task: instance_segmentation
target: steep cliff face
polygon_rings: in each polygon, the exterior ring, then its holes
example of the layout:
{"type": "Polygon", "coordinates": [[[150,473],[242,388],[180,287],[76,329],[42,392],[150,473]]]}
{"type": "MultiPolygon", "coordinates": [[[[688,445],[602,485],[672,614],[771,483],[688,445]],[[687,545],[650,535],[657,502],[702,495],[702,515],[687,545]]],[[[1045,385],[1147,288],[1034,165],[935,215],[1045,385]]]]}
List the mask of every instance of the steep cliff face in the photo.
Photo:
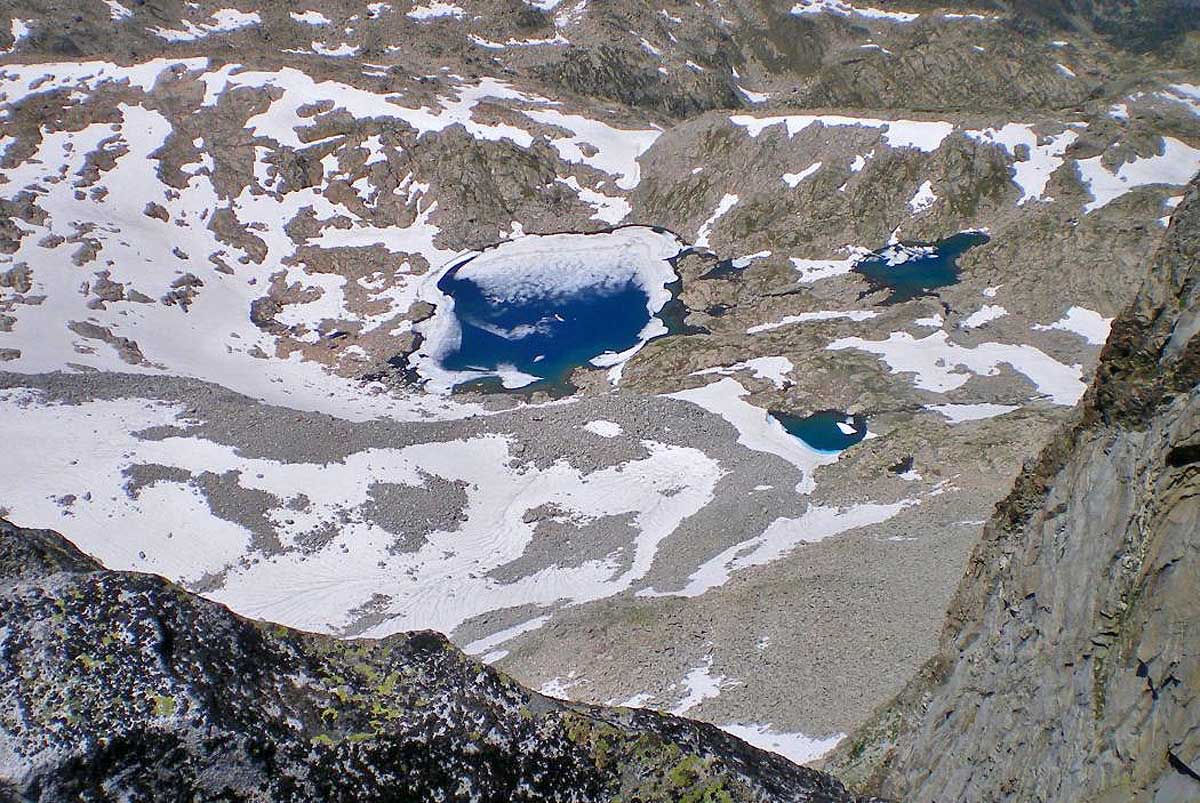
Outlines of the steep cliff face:
{"type": "Polygon", "coordinates": [[[1060,434],[1022,474],[1010,496],[999,505],[973,555],[948,616],[939,653],[894,702],[841,748],[828,767],[855,785],[904,800],[1196,800],[1200,795],[1200,568],[1200,292],[1200,184],[1193,182],[1134,305],[1115,323],[1096,378],[1074,426],[1060,434]]]}
{"type": "Polygon", "coordinates": [[[16,529],[0,519],[0,799],[49,800],[534,800],[847,801],[856,799],[831,778],[745,744],[713,727],[649,712],[572,705],[531,693],[499,673],[468,659],[437,633],[411,633],[379,641],[341,641],[247,620],[152,575],[106,571],[53,532],[16,529]]]}

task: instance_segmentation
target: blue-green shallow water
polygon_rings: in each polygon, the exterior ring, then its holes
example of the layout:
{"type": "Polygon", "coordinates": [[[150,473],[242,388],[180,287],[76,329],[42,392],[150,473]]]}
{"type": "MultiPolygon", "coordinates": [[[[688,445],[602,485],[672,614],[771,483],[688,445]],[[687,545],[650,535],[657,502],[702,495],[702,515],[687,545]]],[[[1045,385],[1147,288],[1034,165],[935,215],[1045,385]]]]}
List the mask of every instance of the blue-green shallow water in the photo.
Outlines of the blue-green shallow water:
{"type": "Polygon", "coordinates": [[[770,415],[780,422],[786,431],[798,438],[815,451],[830,454],[840,452],[863,440],[867,432],[867,419],[861,415],[849,416],[844,412],[832,410],[824,410],[805,417],[800,417],[777,411],[771,411],[770,415]],[[851,433],[844,432],[839,423],[845,424],[855,430],[851,433]]]}
{"type": "Polygon", "coordinates": [[[914,242],[888,246],[872,253],[855,264],[853,270],[864,276],[871,287],[864,295],[883,289],[890,289],[891,293],[881,304],[894,304],[929,294],[931,290],[956,283],[959,279],[958,258],[969,249],[988,242],[990,238],[982,232],[962,232],[945,239],[933,242],[914,242]],[[930,253],[919,253],[926,250],[930,253]]]}

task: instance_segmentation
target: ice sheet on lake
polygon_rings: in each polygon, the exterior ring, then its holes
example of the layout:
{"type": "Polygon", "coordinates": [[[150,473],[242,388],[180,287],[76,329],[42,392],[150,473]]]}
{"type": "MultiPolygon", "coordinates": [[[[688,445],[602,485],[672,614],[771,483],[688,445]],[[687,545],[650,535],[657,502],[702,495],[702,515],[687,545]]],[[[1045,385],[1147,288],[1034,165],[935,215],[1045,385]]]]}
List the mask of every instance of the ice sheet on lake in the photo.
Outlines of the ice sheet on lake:
{"type": "MultiPolygon", "coordinates": [[[[595,366],[612,368],[623,364],[650,339],[667,331],[657,314],[672,297],[668,286],[679,279],[669,261],[685,247],[674,235],[646,227],[632,226],[594,234],[527,235],[501,244],[470,259],[456,275],[469,280],[499,303],[563,299],[597,288],[620,288],[633,281],[646,293],[646,308],[650,317],[635,346],[619,354],[600,355],[591,361],[595,366]]],[[[410,364],[426,382],[426,390],[444,394],[462,382],[493,375],[491,371],[457,371],[444,368],[441,361],[458,347],[462,335],[452,298],[438,289],[438,282],[451,269],[469,257],[465,254],[429,276],[421,285],[420,298],[435,305],[435,315],[414,327],[424,338],[420,348],[410,357],[410,364]]]]}

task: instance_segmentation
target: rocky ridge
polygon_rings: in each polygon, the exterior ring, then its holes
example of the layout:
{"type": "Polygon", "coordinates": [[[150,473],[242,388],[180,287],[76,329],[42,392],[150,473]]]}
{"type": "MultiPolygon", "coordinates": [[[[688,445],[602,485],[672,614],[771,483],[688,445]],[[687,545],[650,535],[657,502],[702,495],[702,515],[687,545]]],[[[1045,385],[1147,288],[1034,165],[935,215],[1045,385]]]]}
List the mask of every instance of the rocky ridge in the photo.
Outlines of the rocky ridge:
{"type": "Polygon", "coordinates": [[[1024,471],[985,529],[950,608],[938,653],[898,697],[840,749],[827,765],[861,787],[904,800],[1194,800],[1200,793],[1200,712],[1194,690],[1200,677],[1200,561],[1200,336],[1200,182],[1192,183],[1134,304],[1115,323],[1093,385],[1072,426],[1060,433],[1024,471]]]}
{"type": "Polygon", "coordinates": [[[201,799],[295,801],[309,800],[644,801],[855,801],[835,779],[747,745],[711,726],[650,712],[570,704],[530,692],[502,674],[466,657],[437,633],[404,633],[382,640],[339,640],[245,619],[154,575],[107,571],[54,532],[19,529],[0,521],[0,798],[28,801],[201,799]]]}

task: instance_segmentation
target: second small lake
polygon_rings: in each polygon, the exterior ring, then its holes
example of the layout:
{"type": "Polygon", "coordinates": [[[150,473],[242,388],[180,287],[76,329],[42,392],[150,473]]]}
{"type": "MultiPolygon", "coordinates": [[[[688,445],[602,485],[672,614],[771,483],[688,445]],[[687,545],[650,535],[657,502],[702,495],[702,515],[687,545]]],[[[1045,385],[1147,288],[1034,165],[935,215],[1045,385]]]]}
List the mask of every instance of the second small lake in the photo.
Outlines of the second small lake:
{"type": "Polygon", "coordinates": [[[808,416],[801,417],[778,411],[771,411],[770,415],[780,422],[788,433],[798,438],[813,450],[824,453],[838,453],[863,440],[867,433],[867,419],[861,415],[850,415],[844,412],[832,410],[824,410],[808,416]]]}
{"type": "Polygon", "coordinates": [[[884,289],[892,290],[882,304],[894,304],[928,294],[933,289],[954,284],[959,280],[958,258],[970,249],[988,242],[990,238],[981,231],[965,231],[935,242],[893,243],[858,260],[852,270],[864,276],[870,285],[869,293],[884,289]]]}

